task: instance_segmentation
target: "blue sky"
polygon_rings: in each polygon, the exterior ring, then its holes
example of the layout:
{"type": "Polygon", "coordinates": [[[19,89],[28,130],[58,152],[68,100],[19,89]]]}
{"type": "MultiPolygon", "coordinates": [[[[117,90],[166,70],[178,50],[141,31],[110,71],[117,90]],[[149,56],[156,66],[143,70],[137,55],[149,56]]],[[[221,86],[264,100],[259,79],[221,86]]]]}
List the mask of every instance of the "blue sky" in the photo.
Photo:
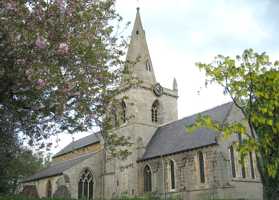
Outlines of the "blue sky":
{"type": "Polygon", "coordinates": [[[198,70],[194,63],[199,62],[209,62],[218,54],[233,56],[237,54],[241,54],[245,48],[252,48],[259,52],[265,51],[274,59],[278,58],[279,52],[279,40],[278,36],[279,24],[279,1],[273,0],[159,0],[117,0],[117,9],[125,21],[133,22],[127,31],[129,32],[132,26],[136,11],[136,7],[139,6],[143,24],[146,34],[150,52],[157,79],[164,86],[171,87],[173,77],[177,77],[179,92],[179,98],[178,103],[179,117],[186,116],[215,106],[223,103],[229,101],[229,97],[224,97],[222,93],[222,88],[217,86],[213,86],[207,89],[202,89],[198,96],[199,89],[204,87],[204,74],[198,70]]]}
{"type": "MultiPolygon", "coordinates": [[[[273,60],[279,59],[279,0],[137,0],[116,0],[116,8],[120,15],[124,18],[124,22],[130,21],[131,25],[126,30],[125,34],[129,35],[131,31],[136,12],[136,7],[139,6],[143,24],[146,34],[152,61],[157,80],[164,86],[171,88],[173,77],[176,77],[178,82],[179,96],[178,102],[179,118],[216,106],[229,101],[228,97],[223,96],[222,89],[215,85],[204,90],[204,74],[197,69],[194,62],[209,62],[218,54],[233,56],[237,54],[241,54],[245,48],[252,48],[259,52],[267,52],[273,60]]],[[[52,152],[56,152],[66,145],[72,140],[71,136],[61,135],[59,144],[52,152]]],[[[88,134],[77,134],[75,140],[84,136],[88,134]]]]}

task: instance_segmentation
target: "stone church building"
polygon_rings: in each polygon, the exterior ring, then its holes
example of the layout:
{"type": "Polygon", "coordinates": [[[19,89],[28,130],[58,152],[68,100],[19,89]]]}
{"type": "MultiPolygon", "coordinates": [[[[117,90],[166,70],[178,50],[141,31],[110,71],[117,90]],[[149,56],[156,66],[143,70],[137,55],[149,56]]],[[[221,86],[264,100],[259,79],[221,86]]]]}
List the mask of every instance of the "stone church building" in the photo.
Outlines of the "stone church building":
{"type": "MultiPolygon", "coordinates": [[[[104,151],[104,143],[100,134],[95,133],[71,143],[55,155],[54,154],[51,166],[29,177],[23,181],[23,188],[33,188],[40,197],[68,196],[72,198],[99,199],[108,199],[122,195],[137,196],[148,194],[156,195],[164,198],[172,197],[185,200],[202,200],[215,198],[242,199],[262,199],[262,186],[255,160],[255,155],[252,151],[245,159],[245,163],[241,164],[235,146],[240,137],[236,134],[227,140],[222,139],[222,134],[205,128],[198,129],[192,134],[186,132],[185,126],[192,124],[198,114],[178,119],[177,109],[178,89],[176,80],[173,81],[173,89],[162,87],[156,80],[146,40],[145,35],[138,8],[127,55],[128,61],[137,61],[128,68],[132,75],[142,81],[139,85],[131,87],[124,87],[116,98],[122,101],[120,108],[123,112],[118,112],[121,116],[114,116],[121,120],[121,124],[110,131],[117,134],[130,137],[133,144],[130,148],[131,154],[124,160],[116,159],[104,151]],[[134,115],[130,120],[125,119],[130,115],[134,115]]],[[[238,121],[244,121],[241,112],[230,102],[200,113],[204,115],[208,115],[220,123],[228,123],[238,121]]]]}

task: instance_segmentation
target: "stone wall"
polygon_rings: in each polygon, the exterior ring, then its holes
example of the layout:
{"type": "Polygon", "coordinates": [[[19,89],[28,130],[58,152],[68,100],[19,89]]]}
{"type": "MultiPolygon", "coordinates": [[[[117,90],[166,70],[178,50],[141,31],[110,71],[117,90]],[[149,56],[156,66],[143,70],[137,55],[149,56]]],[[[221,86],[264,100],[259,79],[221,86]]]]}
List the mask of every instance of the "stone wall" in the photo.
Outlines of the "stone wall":
{"type": "Polygon", "coordinates": [[[103,183],[104,185],[103,179],[104,159],[104,152],[105,151],[101,150],[97,152],[93,156],[72,167],[63,173],[69,177],[69,183],[68,187],[70,192],[71,192],[71,197],[77,199],[78,197],[78,184],[81,174],[82,173],[84,169],[88,169],[93,173],[94,181],[94,195],[93,197],[97,199],[103,197],[103,187],[104,189],[103,183]]]}
{"type": "Polygon", "coordinates": [[[220,145],[214,145],[195,150],[162,157],[141,162],[139,162],[138,174],[139,184],[139,194],[144,195],[144,186],[143,169],[147,164],[151,167],[152,175],[152,193],[162,196],[172,196],[179,197],[186,200],[195,200],[217,198],[228,198],[237,199],[241,198],[254,199],[262,200],[262,185],[259,179],[257,178],[253,180],[251,178],[241,179],[233,179],[230,173],[230,166],[220,150],[220,145]],[[205,183],[200,183],[199,164],[197,154],[200,150],[203,153],[205,162],[205,183]],[[169,162],[171,159],[175,162],[175,183],[176,187],[173,191],[170,186],[170,171],[169,162]]]}
{"type": "Polygon", "coordinates": [[[40,198],[48,196],[47,195],[47,184],[49,181],[51,182],[52,194],[56,191],[58,187],[57,180],[63,176],[58,175],[60,176],[55,176],[41,179],[36,181],[26,183],[22,184],[25,186],[26,185],[34,185],[36,187],[38,194],[40,198]]]}

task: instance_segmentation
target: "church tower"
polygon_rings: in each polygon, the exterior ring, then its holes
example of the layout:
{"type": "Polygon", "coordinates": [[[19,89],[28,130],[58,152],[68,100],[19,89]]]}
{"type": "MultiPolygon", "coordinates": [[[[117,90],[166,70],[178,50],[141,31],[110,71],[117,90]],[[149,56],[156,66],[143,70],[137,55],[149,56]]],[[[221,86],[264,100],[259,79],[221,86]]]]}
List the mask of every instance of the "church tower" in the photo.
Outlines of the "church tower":
{"type": "MultiPolygon", "coordinates": [[[[137,161],[142,158],[146,147],[151,138],[159,126],[172,121],[177,120],[177,101],[178,95],[177,84],[175,79],[172,90],[161,86],[156,80],[154,69],[148,47],[140,15],[139,9],[138,7],[126,58],[127,62],[126,68],[128,72],[122,79],[121,92],[115,97],[122,102],[121,106],[122,106],[122,117],[126,117],[119,126],[115,127],[112,131],[119,135],[132,138],[130,140],[133,144],[129,151],[132,153],[124,160],[119,160],[115,158],[110,158],[107,162],[105,172],[105,198],[109,198],[122,194],[137,195],[139,186],[137,182],[138,178],[138,174],[137,161]],[[134,85],[130,85],[126,78],[138,79],[139,83],[134,85]],[[123,110],[125,114],[123,116],[123,110]]],[[[115,118],[119,119],[121,116],[115,118]]]]}

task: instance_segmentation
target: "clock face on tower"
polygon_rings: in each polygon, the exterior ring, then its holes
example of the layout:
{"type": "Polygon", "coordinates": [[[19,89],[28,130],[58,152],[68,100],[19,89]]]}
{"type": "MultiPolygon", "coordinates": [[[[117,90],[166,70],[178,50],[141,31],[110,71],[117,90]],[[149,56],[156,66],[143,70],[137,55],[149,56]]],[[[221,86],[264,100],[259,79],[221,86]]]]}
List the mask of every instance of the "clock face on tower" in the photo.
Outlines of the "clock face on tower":
{"type": "Polygon", "coordinates": [[[163,90],[162,86],[158,83],[156,83],[153,87],[153,91],[155,95],[159,97],[160,96],[163,94],[163,90]]]}

